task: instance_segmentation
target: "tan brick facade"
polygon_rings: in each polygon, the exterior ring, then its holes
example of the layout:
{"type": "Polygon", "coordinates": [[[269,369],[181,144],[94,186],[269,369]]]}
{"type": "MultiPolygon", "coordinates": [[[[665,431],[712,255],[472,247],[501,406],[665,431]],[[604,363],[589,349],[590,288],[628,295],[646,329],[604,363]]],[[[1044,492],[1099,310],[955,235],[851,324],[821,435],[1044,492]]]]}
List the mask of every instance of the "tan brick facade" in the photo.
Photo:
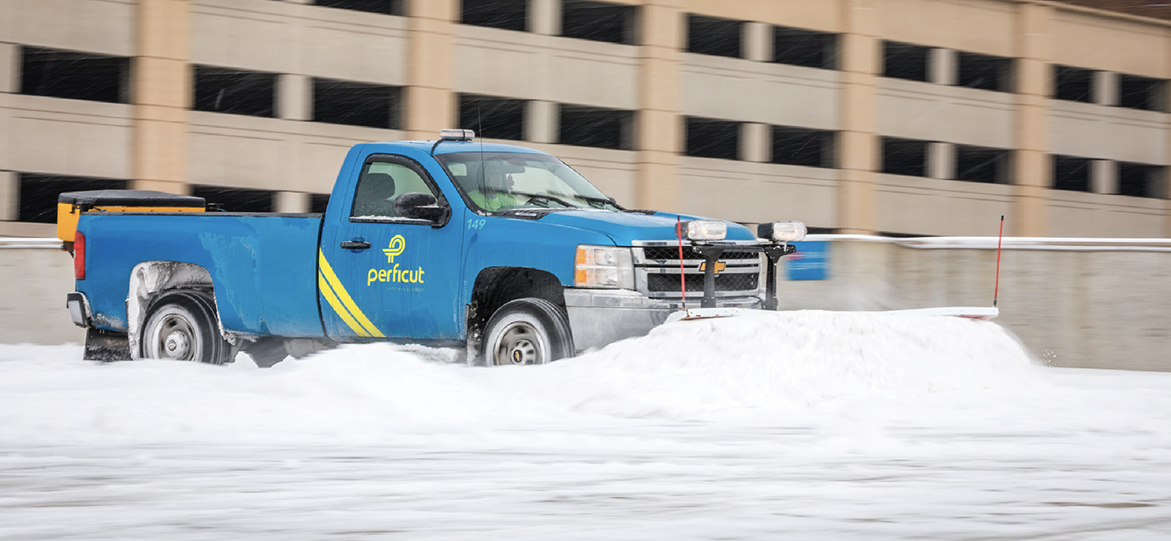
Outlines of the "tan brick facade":
{"type": "Polygon", "coordinates": [[[625,45],[562,37],[559,0],[531,0],[526,32],[460,25],[460,0],[406,0],[406,17],[318,7],[306,0],[10,0],[0,5],[0,235],[35,234],[48,228],[16,222],[20,174],[55,175],[124,179],[133,187],[185,193],[196,184],[269,190],[280,210],[308,210],[311,194],[327,194],[347,147],[361,141],[435,137],[437,130],[458,124],[457,96],[467,93],[527,101],[526,144],[560,155],[624,205],[704,214],[749,223],[786,217],[838,232],[922,235],[993,235],[1002,213],[1013,235],[1158,237],[1171,234],[1165,169],[1161,198],[1116,196],[1118,162],[1165,168],[1171,161],[1171,136],[1166,113],[1116,107],[1119,77],[1171,80],[1171,36],[1166,22],[1083,7],[1088,5],[1163,18],[1168,10],[1141,2],[1000,0],[613,0],[638,8],[637,43],[625,45]],[[100,103],[21,94],[20,51],[30,46],[132,58],[130,97],[126,103],[100,103]],[[313,122],[313,81],[321,78],[400,87],[403,104],[400,129],[380,129],[313,122]],[[195,64],[277,74],[276,112],[271,119],[192,111],[195,64]],[[623,151],[556,144],[562,103],[633,112],[633,145],[623,151]],[[771,62],[776,27],[837,34],[837,66],[826,70],[771,62]],[[770,160],[774,126],[834,132],[835,168],[790,165],[770,160]],[[745,23],[739,59],[688,53],[688,14],[735,19],[745,23]],[[740,123],[740,159],[720,160],[687,155],[685,127],[689,116],[740,123]],[[966,53],[1012,59],[1011,92],[968,89],[956,83],[956,67],[966,53]],[[957,156],[972,148],[1008,151],[1008,183],[955,181],[957,156]],[[883,46],[889,41],[930,48],[927,82],[883,77],[883,46]],[[927,171],[919,178],[883,172],[883,141],[889,137],[925,142],[927,171]],[[1094,72],[1095,101],[1086,104],[1052,99],[1057,64],[1094,72]],[[1053,155],[1091,160],[1089,189],[1078,193],[1052,189],[1053,155]]]}

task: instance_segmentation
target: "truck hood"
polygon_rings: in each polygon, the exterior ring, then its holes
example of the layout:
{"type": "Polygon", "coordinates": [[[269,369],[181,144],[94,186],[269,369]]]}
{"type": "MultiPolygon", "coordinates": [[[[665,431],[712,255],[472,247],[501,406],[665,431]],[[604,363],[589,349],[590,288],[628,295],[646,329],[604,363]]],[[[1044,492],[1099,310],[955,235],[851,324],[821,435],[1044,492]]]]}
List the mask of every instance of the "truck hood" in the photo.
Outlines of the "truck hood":
{"type": "MultiPolygon", "coordinates": [[[[631,246],[633,241],[676,240],[676,224],[678,219],[686,220],[705,219],[700,217],[661,212],[646,214],[639,212],[615,212],[599,210],[568,210],[552,212],[542,217],[539,221],[585,230],[599,232],[609,237],[617,246],[631,246]]],[[[728,228],[727,240],[756,240],[755,234],[746,227],[736,223],[726,221],[728,228]]]]}

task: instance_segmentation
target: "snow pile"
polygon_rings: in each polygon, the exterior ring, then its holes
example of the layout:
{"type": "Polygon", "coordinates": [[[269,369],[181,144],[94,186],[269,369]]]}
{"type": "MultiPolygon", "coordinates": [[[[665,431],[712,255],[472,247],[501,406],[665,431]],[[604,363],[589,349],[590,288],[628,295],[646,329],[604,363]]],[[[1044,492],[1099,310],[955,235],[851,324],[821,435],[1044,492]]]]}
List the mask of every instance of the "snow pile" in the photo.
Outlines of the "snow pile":
{"type": "Polygon", "coordinates": [[[622,416],[688,417],[714,411],[741,408],[804,408],[833,400],[873,397],[903,397],[949,391],[1011,388],[1036,383],[1033,360],[1020,343],[997,324],[951,317],[923,317],[873,313],[802,311],[773,313],[760,312],[757,316],[677,322],[657,328],[647,337],[620,342],[579,358],[551,365],[546,371],[529,374],[534,383],[553,390],[547,397],[583,410],[622,416]]]}
{"type": "Polygon", "coordinates": [[[228,443],[397,442],[404,430],[431,429],[471,434],[481,430],[599,418],[691,420],[721,415],[803,410],[843,400],[910,397],[943,392],[1008,388],[1035,383],[1034,365],[1022,347],[996,324],[958,319],[807,311],[674,323],[658,328],[647,337],[624,341],[577,358],[537,367],[470,368],[450,361],[451,351],[381,345],[350,346],[260,371],[242,354],[234,365],[223,367],[165,361],[142,361],[102,364],[80,361],[80,348],[0,346],[0,441],[218,441],[228,443]]]}
{"type": "Polygon", "coordinates": [[[476,414],[475,398],[484,385],[468,387],[470,370],[460,365],[440,364],[387,344],[345,347],[302,361],[286,361],[269,370],[258,369],[244,354],[233,365],[217,366],[170,361],[144,360],[105,364],[82,361],[80,347],[54,349],[52,356],[22,357],[22,352],[36,349],[25,346],[0,346],[0,441],[59,443],[63,440],[78,443],[216,442],[226,444],[376,443],[393,439],[398,427],[437,424],[451,427],[476,414]]]}

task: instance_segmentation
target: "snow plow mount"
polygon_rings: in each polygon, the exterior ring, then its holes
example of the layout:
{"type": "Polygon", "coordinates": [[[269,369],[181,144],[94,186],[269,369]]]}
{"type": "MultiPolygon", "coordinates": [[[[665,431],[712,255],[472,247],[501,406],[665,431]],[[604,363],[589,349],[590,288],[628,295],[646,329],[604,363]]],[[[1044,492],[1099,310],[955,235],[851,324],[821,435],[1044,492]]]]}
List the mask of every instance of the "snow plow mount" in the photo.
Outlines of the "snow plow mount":
{"type": "Polygon", "coordinates": [[[691,248],[705,257],[703,287],[703,296],[701,302],[701,308],[716,308],[715,289],[715,283],[716,263],[726,249],[733,248],[738,251],[752,251],[764,253],[768,260],[766,272],[766,295],[764,305],[764,310],[776,310],[778,305],[776,287],[778,267],[782,257],[796,252],[796,246],[786,243],[777,243],[773,244],[763,244],[754,246],[710,244],[696,244],[691,248]]]}

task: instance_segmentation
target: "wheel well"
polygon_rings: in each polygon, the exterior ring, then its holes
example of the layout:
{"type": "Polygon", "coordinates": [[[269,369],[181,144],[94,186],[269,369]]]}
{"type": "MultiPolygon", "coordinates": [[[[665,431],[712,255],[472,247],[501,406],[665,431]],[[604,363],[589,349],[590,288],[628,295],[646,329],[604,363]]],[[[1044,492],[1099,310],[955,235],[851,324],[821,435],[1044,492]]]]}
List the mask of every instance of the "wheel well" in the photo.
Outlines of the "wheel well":
{"type": "Polygon", "coordinates": [[[203,267],[195,264],[169,261],[148,261],[136,265],[131,273],[127,303],[127,323],[131,353],[138,351],[138,339],[148,311],[155,299],[171,291],[182,289],[202,291],[208,295],[218,318],[218,310],[216,306],[213,291],[213,284],[210,273],[203,267]]]}
{"type": "Polygon", "coordinates": [[[562,285],[552,273],[532,268],[502,267],[494,267],[482,270],[476,279],[467,312],[468,342],[478,342],[487,321],[498,308],[506,303],[520,298],[533,297],[544,299],[564,308],[565,303],[562,285]]]}

